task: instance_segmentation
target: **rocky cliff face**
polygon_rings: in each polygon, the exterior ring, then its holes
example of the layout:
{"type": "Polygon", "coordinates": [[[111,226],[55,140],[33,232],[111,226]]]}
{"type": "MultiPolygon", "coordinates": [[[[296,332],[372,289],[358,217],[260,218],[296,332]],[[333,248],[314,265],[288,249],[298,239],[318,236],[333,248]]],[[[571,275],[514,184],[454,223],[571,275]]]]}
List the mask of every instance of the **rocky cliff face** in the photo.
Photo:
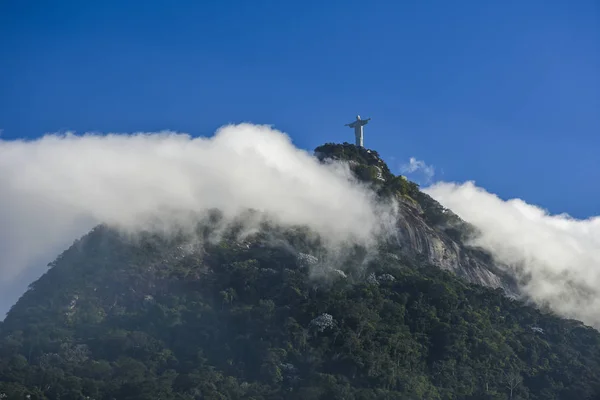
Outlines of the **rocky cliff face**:
{"type": "Polygon", "coordinates": [[[463,242],[454,240],[439,227],[431,226],[426,222],[423,212],[418,205],[414,205],[407,201],[401,201],[398,223],[398,230],[399,244],[403,254],[412,258],[423,260],[464,278],[471,282],[494,288],[501,288],[510,296],[516,295],[516,285],[512,278],[505,273],[501,267],[494,262],[490,255],[480,250],[468,247],[463,242]]]}
{"type": "Polygon", "coordinates": [[[346,143],[342,144],[328,144],[318,147],[314,152],[320,160],[337,160],[347,162],[351,169],[360,180],[370,183],[382,196],[391,195],[397,197],[399,208],[397,227],[397,242],[401,255],[420,262],[425,262],[454,273],[470,282],[494,288],[501,288],[509,296],[514,297],[518,295],[516,282],[505,270],[502,265],[495,262],[490,254],[482,250],[467,245],[470,236],[476,234],[475,229],[429,196],[419,191],[418,186],[401,176],[394,176],[376,151],[366,149],[346,143]]]}

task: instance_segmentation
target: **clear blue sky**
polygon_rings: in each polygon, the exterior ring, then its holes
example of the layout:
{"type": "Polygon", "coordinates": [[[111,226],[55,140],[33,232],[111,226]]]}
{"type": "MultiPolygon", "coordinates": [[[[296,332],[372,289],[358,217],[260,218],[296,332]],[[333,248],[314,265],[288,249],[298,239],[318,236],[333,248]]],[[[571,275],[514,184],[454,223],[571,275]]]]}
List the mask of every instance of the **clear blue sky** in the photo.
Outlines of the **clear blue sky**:
{"type": "Polygon", "coordinates": [[[270,124],[289,133],[298,147],[311,149],[324,142],[352,141],[352,130],[343,126],[357,114],[373,118],[366,131],[366,146],[377,150],[395,170],[412,155],[436,166],[440,180],[473,180],[504,198],[520,197],[556,212],[568,212],[578,217],[600,214],[600,4],[597,0],[458,1],[225,1],[25,1],[5,0],[0,3],[0,127],[3,139],[32,138],[54,130],[99,131],[144,131],[171,129],[207,136],[223,123],[247,121],[270,124]]]}

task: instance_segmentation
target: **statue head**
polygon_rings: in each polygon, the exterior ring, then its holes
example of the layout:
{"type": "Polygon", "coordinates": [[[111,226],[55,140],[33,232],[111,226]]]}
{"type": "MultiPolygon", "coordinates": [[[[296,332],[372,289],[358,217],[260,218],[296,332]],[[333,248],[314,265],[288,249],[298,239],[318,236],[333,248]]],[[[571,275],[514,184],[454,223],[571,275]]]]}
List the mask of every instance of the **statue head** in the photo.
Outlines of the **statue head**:
{"type": "Polygon", "coordinates": [[[360,115],[357,115],[356,118],[357,120],[361,120],[361,119],[360,115]]]}

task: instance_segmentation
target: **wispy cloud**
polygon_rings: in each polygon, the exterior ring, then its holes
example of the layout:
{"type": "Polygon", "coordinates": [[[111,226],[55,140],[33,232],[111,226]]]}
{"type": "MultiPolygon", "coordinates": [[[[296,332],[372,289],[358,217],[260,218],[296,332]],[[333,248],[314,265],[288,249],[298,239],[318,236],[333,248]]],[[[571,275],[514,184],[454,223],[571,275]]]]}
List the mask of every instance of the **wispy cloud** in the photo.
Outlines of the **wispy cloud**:
{"type": "Polygon", "coordinates": [[[129,229],[144,228],[148,221],[161,217],[170,218],[178,211],[200,211],[210,208],[218,208],[231,217],[248,208],[264,211],[280,223],[308,225],[327,240],[368,242],[376,231],[384,226],[371,191],[350,178],[349,168],[341,165],[319,163],[310,153],[295,147],[288,136],[267,126],[242,124],[222,127],[212,138],[196,138],[172,132],[98,135],[48,135],[33,141],[0,141],[0,291],[3,295],[3,302],[14,301],[17,286],[20,292],[44,270],[46,265],[77,238],[99,223],[106,223],[129,229]],[[20,285],[14,283],[21,278],[20,285]]]}
{"type": "MultiPolygon", "coordinates": [[[[283,224],[306,224],[325,236],[341,239],[368,240],[388,219],[374,204],[372,193],[349,179],[349,170],[338,165],[321,165],[307,152],[296,148],[285,134],[265,126],[242,124],[223,127],[211,138],[196,138],[174,132],[98,135],[48,135],[35,141],[0,141],[0,291],[3,295],[0,311],[4,311],[61,251],[96,224],[102,222],[129,228],[143,226],[147,216],[161,210],[200,210],[216,206],[231,216],[245,208],[264,210],[283,224]]],[[[519,199],[503,200],[470,182],[460,184],[443,182],[427,187],[423,190],[481,230],[474,243],[489,250],[497,260],[508,265],[521,281],[523,291],[539,304],[545,304],[563,316],[573,317],[600,328],[600,217],[578,220],[565,215],[551,215],[544,210],[519,199]]],[[[435,168],[413,157],[401,169],[404,174],[422,175],[427,183],[435,176],[435,168]]]]}
{"type": "Polygon", "coordinates": [[[578,319],[600,329],[600,250],[600,217],[585,219],[576,219],[564,214],[552,215],[543,209],[519,199],[504,200],[471,182],[459,184],[442,182],[429,187],[423,190],[461,217],[479,228],[481,235],[473,239],[473,243],[490,251],[497,260],[508,265],[521,282],[522,290],[540,305],[544,304],[563,316],[578,319]]]}
{"type": "Polygon", "coordinates": [[[421,183],[430,184],[435,174],[435,168],[431,165],[427,165],[424,161],[416,159],[415,157],[411,157],[408,163],[400,166],[400,172],[407,175],[416,175],[416,177],[411,177],[417,181],[420,174],[423,178],[424,182],[421,183]]]}

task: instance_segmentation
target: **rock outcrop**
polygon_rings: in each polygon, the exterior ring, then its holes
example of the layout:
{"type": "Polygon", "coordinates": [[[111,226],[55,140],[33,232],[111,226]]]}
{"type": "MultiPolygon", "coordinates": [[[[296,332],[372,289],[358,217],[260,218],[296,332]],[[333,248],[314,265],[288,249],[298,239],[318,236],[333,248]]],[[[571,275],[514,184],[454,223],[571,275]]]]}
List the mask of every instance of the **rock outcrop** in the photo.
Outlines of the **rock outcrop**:
{"type": "Polygon", "coordinates": [[[394,176],[376,151],[369,150],[346,143],[342,144],[328,144],[318,147],[314,154],[322,161],[336,160],[346,162],[359,180],[369,183],[382,196],[395,196],[399,206],[396,243],[402,256],[437,266],[444,270],[450,271],[470,282],[494,288],[501,288],[509,296],[514,297],[518,295],[517,285],[513,277],[485,251],[468,245],[470,238],[477,233],[475,228],[464,221],[429,196],[419,191],[418,186],[402,176],[394,176]]]}

